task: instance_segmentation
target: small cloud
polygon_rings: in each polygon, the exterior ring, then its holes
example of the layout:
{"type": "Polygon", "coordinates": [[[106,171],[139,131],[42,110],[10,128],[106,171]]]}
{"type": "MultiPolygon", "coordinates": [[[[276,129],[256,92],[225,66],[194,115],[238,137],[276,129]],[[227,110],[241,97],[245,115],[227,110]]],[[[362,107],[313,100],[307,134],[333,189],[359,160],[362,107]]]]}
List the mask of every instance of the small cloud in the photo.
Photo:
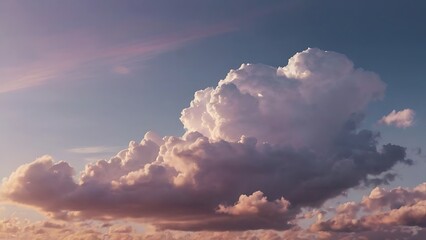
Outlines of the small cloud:
{"type": "Polygon", "coordinates": [[[116,66],[113,68],[113,72],[118,74],[125,75],[129,74],[130,73],[130,69],[128,67],[122,66],[116,66]]]}
{"type": "Polygon", "coordinates": [[[252,195],[246,196],[248,195],[241,195],[237,203],[233,206],[226,206],[221,204],[217,210],[217,212],[222,213],[233,215],[255,215],[259,214],[260,215],[265,214],[269,215],[274,214],[281,214],[287,212],[290,203],[286,200],[282,198],[273,202],[268,201],[266,196],[260,191],[256,191],[252,195]]]}
{"type": "Polygon", "coordinates": [[[415,112],[411,109],[405,109],[397,112],[394,110],[390,113],[387,115],[382,117],[379,121],[379,123],[383,124],[388,125],[388,126],[393,125],[399,128],[405,128],[409,127],[413,125],[414,121],[415,112]]]}

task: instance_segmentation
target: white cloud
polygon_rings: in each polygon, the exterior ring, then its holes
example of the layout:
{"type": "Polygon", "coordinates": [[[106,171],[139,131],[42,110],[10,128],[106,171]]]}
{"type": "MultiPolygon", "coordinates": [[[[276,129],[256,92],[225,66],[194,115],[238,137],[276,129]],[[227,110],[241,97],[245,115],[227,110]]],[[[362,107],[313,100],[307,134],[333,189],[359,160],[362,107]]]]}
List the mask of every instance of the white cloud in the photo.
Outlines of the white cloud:
{"type": "Polygon", "coordinates": [[[390,113],[387,115],[382,117],[379,121],[379,123],[383,124],[388,125],[388,126],[393,125],[399,128],[405,128],[409,127],[413,125],[414,121],[415,112],[411,109],[405,109],[397,112],[394,110],[390,113]]]}
{"type": "Polygon", "coordinates": [[[345,55],[334,52],[310,48],[302,52],[295,54],[288,62],[287,66],[277,68],[260,64],[243,64],[238,70],[231,70],[225,78],[219,82],[217,87],[204,89],[196,92],[190,106],[182,111],[181,120],[188,131],[197,131],[212,139],[223,139],[229,141],[237,141],[243,136],[254,137],[260,142],[289,145],[298,148],[306,147],[320,149],[327,147],[353,113],[361,112],[369,102],[380,98],[384,95],[385,85],[376,73],[354,68],[353,64],[345,55]]]}

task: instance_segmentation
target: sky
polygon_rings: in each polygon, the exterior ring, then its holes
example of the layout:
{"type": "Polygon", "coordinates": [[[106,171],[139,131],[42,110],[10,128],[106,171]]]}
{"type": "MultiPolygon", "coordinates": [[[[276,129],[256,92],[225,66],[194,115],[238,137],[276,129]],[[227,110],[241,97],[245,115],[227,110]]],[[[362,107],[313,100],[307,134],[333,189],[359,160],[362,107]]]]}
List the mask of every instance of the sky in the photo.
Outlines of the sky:
{"type": "Polygon", "coordinates": [[[422,1],[312,0],[156,1],[52,1],[0,0],[0,173],[0,239],[25,239],[30,236],[42,239],[360,239],[424,239],[426,235],[426,139],[425,80],[426,4],[422,1]]]}

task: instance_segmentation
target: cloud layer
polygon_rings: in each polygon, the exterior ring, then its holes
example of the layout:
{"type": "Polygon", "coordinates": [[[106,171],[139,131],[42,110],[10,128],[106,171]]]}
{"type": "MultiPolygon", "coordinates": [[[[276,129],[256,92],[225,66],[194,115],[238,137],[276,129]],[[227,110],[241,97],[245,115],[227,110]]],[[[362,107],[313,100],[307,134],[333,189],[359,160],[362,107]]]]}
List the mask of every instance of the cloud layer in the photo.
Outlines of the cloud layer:
{"type": "Polygon", "coordinates": [[[293,226],[292,222],[303,207],[315,207],[348,189],[370,181],[372,177],[378,181],[397,163],[412,163],[405,158],[405,148],[391,144],[378,147],[377,140],[379,134],[371,131],[357,129],[363,117],[362,112],[369,102],[383,97],[385,86],[376,74],[360,69],[355,69],[352,62],[344,55],[315,49],[308,49],[291,57],[287,66],[276,68],[258,64],[243,64],[239,69],[231,71],[217,86],[198,91],[189,107],[183,110],[181,120],[187,132],[182,137],[168,136],[161,138],[152,132],[148,132],[140,143],[131,141],[128,147],[109,160],[102,160],[88,164],[77,177],[73,168],[67,162],[56,162],[48,155],[20,167],[3,182],[1,189],[3,199],[36,207],[59,219],[101,219],[136,218],[154,225],[159,229],[194,230],[210,230],[287,229],[293,226]]]}
{"type": "Polygon", "coordinates": [[[287,239],[298,240],[327,239],[325,240],[360,239],[404,239],[423,240],[426,235],[426,229],[413,227],[384,227],[380,229],[355,233],[339,232],[332,232],[305,230],[297,227],[283,231],[264,230],[260,231],[229,232],[210,232],[206,231],[198,232],[166,231],[157,232],[146,229],[142,232],[125,222],[110,222],[102,224],[97,222],[83,223],[62,223],[50,221],[43,221],[31,222],[14,218],[0,220],[0,239],[17,240],[27,239],[44,240],[70,239],[91,240],[99,240],[103,239],[118,240],[160,240],[164,239],[173,240],[225,240],[229,239],[250,240],[283,240],[287,239]]]}

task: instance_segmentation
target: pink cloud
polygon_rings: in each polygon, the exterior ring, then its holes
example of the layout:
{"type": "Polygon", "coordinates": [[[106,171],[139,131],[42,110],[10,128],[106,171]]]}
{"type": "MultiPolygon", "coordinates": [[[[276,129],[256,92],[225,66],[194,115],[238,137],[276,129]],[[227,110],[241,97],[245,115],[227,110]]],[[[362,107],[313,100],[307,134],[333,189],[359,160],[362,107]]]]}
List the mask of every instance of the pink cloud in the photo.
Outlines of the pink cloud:
{"type": "Polygon", "coordinates": [[[140,39],[136,41],[113,44],[107,42],[91,33],[82,31],[74,31],[64,34],[45,37],[35,37],[28,48],[35,53],[35,59],[18,64],[17,67],[0,69],[0,93],[10,92],[25,88],[37,86],[51,80],[63,78],[69,75],[74,76],[74,79],[88,74],[92,66],[98,66],[112,68],[114,72],[121,74],[128,74],[129,68],[122,65],[136,59],[143,60],[151,58],[160,53],[178,48],[183,45],[189,42],[219,34],[237,29],[234,25],[220,24],[206,27],[202,29],[193,29],[177,33],[152,37],[149,39],[140,39]]]}
{"type": "Polygon", "coordinates": [[[130,69],[128,67],[122,66],[117,66],[113,68],[113,72],[117,73],[118,74],[125,75],[130,73],[130,69]]]}
{"type": "Polygon", "coordinates": [[[217,210],[217,212],[222,213],[233,215],[262,215],[281,214],[286,213],[290,204],[286,199],[282,198],[273,202],[269,202],[266,198],[261,191],[257,191],[252,194],[248,196],[246,195],[241,195],[237,203],[233,206],[225,206],[221,204],[217,210]]]}
{"type": "Polygon", "coordinates": [[[64,223],[40,221],[32,222],[21,219],[11,218],[0,221],[0,239],[16,240],[29,239],[33,238],[38,239],[49,240],[66,239],[64,240],[79,239],[85,240],[94,239],[129,240],[141,239],[154,240],[170,239],[171,240],[212,240],[233,239],[250,240],[254,239],[261,240],[283,240],[287,239],[296,240],[304,240],[321,239],[325,240],[374,239],[406,239],[423,240],[426,235],[426,229],[422,229],[406,227],[388,227],[373,231],[368,231],[352,233],[336,232],[314,232],[296,227],[285,231],[275,231],[267,230],[247,231],[211,232],[207,231],[199,232],[165,231],[154,231],[148,230],[141,232],[134,231],[131,226],[125,223],[114,223],[104,229],[97,223],[90,222],[83,224],[74,223],[70,222],[64,223]],[[60,225],[60,228],[44,227],[51,224],[60,225]]]}
{"type": "Polygon", "coordinates": [[[333,217],[327,220],[321,220],[312,226],[313,230],[325,231],[348,232],[352,232],[372,230],[376,230],[384,227],[401,226],[409,226],[426,227],[426,183],[423,183],[412,189],[402,188],[401,187],[389,190],[378,188],[373,189],[369,196],[365,196],[360,203],[350,202],[339,205],[333,217]]]}
{"type": "Polygon", "coordinates": [[[390,113],[387,115],[382,117],[379,123],[387,125],[393,125],[399,128],[405,128],[409,127],[413,125],[414,121],[415,112],[411,109],[405,109],[397,112],[394,110],[390,113]]]}

